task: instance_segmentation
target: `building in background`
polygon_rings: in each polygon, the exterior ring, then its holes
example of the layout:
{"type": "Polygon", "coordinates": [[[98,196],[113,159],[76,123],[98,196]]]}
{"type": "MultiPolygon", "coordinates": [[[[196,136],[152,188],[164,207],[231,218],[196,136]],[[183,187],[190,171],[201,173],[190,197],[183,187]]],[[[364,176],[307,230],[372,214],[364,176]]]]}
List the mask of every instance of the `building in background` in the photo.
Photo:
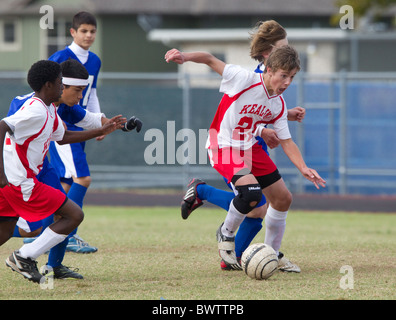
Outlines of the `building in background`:
{"type": "Polygon", "coordinates": [[[228,61],[245,65],[251,62],[246,60],[246,49],[248,42],[248,31],[259,20],[275,19],[288,30],[289,40],[300,52],[305,70],[311,72],[332,72],[341,70],[354,71],[396,71],[396,62],[392,53],[396,51],[396,36],[392,29],[394,11],[387,11],[387,15],[381,18],[380,31],[362,34],[352,30],[341,30],[339,26],[330,24],[331,17],[340,11],[333,0],[244,0],[103,0],[9,0],[0,2],[0,71],[26,71],[31,64],[39,59],[44,59],[71,42],[70,29],[72,16],[83,9],[96,15],[98,22],[98,35],[92,50],[99,54],[103,61],[102,71],[123,72],[158,72],[175,71],[178,66],[163,63],[163,53],[171,46],[181,46],[187,50],[198,48],[211,51],[228,61]],[[53,29],[40,28],[40,19],[45,19],[46,11],[44,5],[53,8],[54,18],[53,29]]]}

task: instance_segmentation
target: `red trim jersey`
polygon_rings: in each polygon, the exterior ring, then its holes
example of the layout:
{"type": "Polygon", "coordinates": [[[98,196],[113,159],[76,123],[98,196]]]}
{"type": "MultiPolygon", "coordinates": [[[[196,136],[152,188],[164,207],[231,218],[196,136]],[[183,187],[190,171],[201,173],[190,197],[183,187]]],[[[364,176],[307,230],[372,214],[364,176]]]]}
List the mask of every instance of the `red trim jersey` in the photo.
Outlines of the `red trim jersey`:
{"type": "Polygon", "coordinates": [[[291,138],[287,120],[287,110],[285,101],[281,95],[276,95],[270,96],[263,80],[263,74],[252,72],[235,65],[227,64],[223,72],[223,79],[221,83],[220,90],[224,95],[218,107],[217,111],[210,127],[207,148],[214,149],[229,147],[246,150],[252,147],[257,141],[254,137],[259,136],[264,125],[272,124],[275,131],[279,139],[284,140],[291,138]]]}
{"type": "Polygon", "coordinates": [[[57,141],[63,138],[65,131],[62,121],[57,113],[56,108],[54,104],[47,106],[40,98],[34,97],[27,100],[21,108],[14,114],[3,119],[11,129],[14,134],[6,136],[3,155],[4,159],[4,169],[9,183],[15,186],[20,186],[25,201],[28,201],[36,181],[35,177],[41,170],[44,158],[48,150],[50,140],[57,141]]]}

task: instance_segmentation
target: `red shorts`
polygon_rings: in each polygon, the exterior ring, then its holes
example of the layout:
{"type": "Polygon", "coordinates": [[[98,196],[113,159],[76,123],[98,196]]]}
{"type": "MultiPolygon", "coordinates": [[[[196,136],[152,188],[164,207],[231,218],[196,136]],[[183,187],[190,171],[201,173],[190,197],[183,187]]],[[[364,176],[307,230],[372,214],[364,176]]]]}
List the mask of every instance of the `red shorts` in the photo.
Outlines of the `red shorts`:
{"type": "Polygon", "coordinates": [[[62,192],[40,182],[34,177],[35,183],[30,198],[26,202],[23,198],[20,186],[16,186],[10,185],[0,189],[0,216],[13,217],[21,217],[30,222],[38,221],[46,218],[57,211],[62,206],[66,200],[66,195],[62,192]]]}
{"type": "Polygon", "coordinates": [[[247,150],[241,150],[233,148],[211,149],[208,150],[211,164],[224,178],[226,178],[228,183],[232,181],[233,176],[243,169],[246,169],[243,171],[250,171],[255,177],[264,176],[273,173],[277,168],[266,152],[262,148],[257,142],[253,147],[247,150]]]}

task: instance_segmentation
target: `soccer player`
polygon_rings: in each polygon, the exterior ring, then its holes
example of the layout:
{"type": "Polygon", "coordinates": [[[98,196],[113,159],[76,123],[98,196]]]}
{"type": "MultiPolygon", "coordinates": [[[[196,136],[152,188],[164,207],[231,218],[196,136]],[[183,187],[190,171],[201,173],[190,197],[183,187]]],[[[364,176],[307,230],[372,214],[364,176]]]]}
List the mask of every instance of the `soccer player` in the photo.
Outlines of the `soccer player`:
{"type": "MultiPolygon", "coordinates": [[[[57,112],[60,117],[85,129],[89,129],[98,128],[110,120],[102,113],[92,113],[82,108],[78,103],[82,96],[82,92],[88,84],[89,74],[83,65],[76,60],[70,59],[60,64],[63,78],[64,89],[60,98],[61,99],[53,104],[57,107],[57,112]]],[[[82,275],[70,269],[62,264],[66,248],[70,235],[63,241],[50,250],[47,266],[53,269],[54,278],[70,278],[83,279],[82,275]]],[[[53,215],[41,221],[31,222],[19,218],[17,225],[14,230],[13,237],[34,237],[40,234],[40,232],[53,222],[53,215]]],[[[64,192],[58,176],[46,157],[45,157],[42,170],[37,176],[37,180],[64,192]]],[[[34,96],[34,92],[26,95],[15,97],[11,103],[8,115],[9,116],[19,110],[26,101],[34,96]]],[[[135,124],[139,131],[142,125],[141,121],[134,116],[125,125],[132,130],[135,124]]],[[[31,242],[35,239],[29,239],[25,243],[31,242]]],[[[128,131],[124,127],[124,131],[128,131]]]]}
{"type": "Polygon", "coordinates": [[[268,155],[258,144],[254,136],[260,136],[265,124],[273,124],[274,131],[285,153],[305,178],[312,182],[317,188],[325,186],[325,182],[314,169],[308,168],[297,146],[293,141],[290,134],[287,121],[287,108],[281,95],[289,86],[300,67],[298,55],[294,48],[287,46],[283,46],[272,51],[267,60],[266,68],[262,74],[248,71],[239,66],[227,64],[206,52],[193,52],[187,53],[174,49],[168,51],[165,56],[167,62],[172,61],[181,64],[189,61],[206,65],[223,77],[220,89],[224,94],[210,128],[207,146],[211,164],[223,177],[227,178],[227,182],[231,182],[237,193],[232,201],[225,220],[216,233],[220,257],[228,264],[240,269],[240,264],[236,257],[235,250],[235,232],[246,216],[260,202],[263,192],[269,203],[267,214],[275,220],[272,228],[266,230],[266,241],[278,253],[285,228],[287,214],[291,204],[292,196],[285,184],[277,168],[268,155]]]}
{"type": "MultiPolygon", "coordinates": [[[[259,21],[251,32],[250,55],[252,58],[260,63],[254,72],[262,73],[265,68],[265,62],[272,50],[288,44],[287,35],[286,31],[280,24],[273,20],[269,20],[264,22],[259,21]]],[[[206,200],[221,207],[227,211],[231,202],[234,197],[234,193],[220,190],[208,185],[203,181],[199,179],[192,179],[187,187],[186,194],[182,202],[181,209],[183,218],[187,219],[191,212],[203,204],[202,200],[206,200]]],[[[266,214],[267,206],[264,194],[259,204],[250,212],[247,215],[240,226],[235,239],[236,255],[239,260],[243,252],[261,229],[263,220],[266,214]]],[[[271,148],[279,146],[279,139],[273,135],[273,130],[263,128],[262,135],[265,139],[259,137],[255,137],[264,150],[268,153],[266,140],[271,148]]],[[[279,269],[283,271],[292,272],[301,272],[300,268],[289,260],[280,251],[279,256],[279,269]]],[[[301,122],[305,116],[305,108],[297,107],[288,111],[287,117],[289,121],[297,121],[301,122]]],[[[222,270],[233,270],[222,259],[221,264],[222,270]]],[[[266,217],[267,222],[266,226],[271,227],[271,217],[266,217]]],[[[230,184],[227,185],[231,188],[230,184]]]]}
{"type": "Polygon", "coordinates": [[[0,125],[0,151],[2,155],[0,159],[0,245],[6,242],[12,235],[18,218],[21,217],[28,221],[36,221],[44,219],[52,214],[56,214],[59,218],[47,228],[43,232],[34,242],[24,245],[18,250],[13,252],[6,260],[6,265],[26,278],[34,282],[40,283],[43,278],[37,268],[36,258],[62,241],[82,222],[84,215],[80,207],[72,201],[62,192],[38,181],[36,177],[40,171],[51,140],[63,143],[75,143],[113,132],[124,125],[126,119],[120,115],[114,117],[101,128],[78,132],[70,131],[65,129],[53,103],[59,100],[63,90],[61,69],[58,63],[47,60],[41,60],[32,65],[28,73],[27,81],[35,93],[16,113],[1,120],[0,125]]]}
{"type": "MultiPolygon", "coordinates": [[[[62,50],[55,53],[48,59],[60,63],[70,58],[77,60],[82,63],[89,73],[89,82],[80,101],[81,106],[91,112],[100,113],[100,106],[96,91],[97,87],[97,81],[101,65],[101,60],[96,54],[90,51],[90,48],[94,42],[96,37],[97,25],[96,19],[90,12],[78,12],[73,18],[72,25],[70,32],[73,38],[73,43],[62,50]]],[[[50,148],[51,162],[61,178],[61,183],[69,198],[74,201],[82,207],[84,198],[91,181],[90,173],[85,152],[85,142],[67,145],[62,145],[52,142],[50,148]]],[[[66,250],[78,253],[87,253],[96,252],[97,248],[89,244],[76,234],[76,229],[73,236],[70,239],[66,250]]],[[[65,120],[68,130],[78,131],[83,129],[65,120]]],[[[97,138],[97,140],[102,140],[104,136],[97,138]]]]}

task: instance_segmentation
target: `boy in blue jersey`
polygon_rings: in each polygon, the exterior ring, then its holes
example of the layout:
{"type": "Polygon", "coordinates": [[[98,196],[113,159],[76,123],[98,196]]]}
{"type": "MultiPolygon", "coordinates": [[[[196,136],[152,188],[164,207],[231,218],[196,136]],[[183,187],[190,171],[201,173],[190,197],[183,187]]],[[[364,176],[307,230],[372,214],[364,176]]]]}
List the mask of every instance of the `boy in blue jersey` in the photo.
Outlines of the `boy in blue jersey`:
{"type": "MultiPolygon", "coordinates": [[[[73,18],[72,27],[70,31],[74,41],[64,49],[53,54],[49,59],[60,63],[71,58],[77,60],[82,63],[87,70],[89,74],[88,84],[80,101],[81,106],[91,112],[100,113],[100,106],[96,91],[98,77],[101,66],[101,60],[97,55],[89,50],[95,40],[97,27],[96,18],[91,14],[87,12],[79,12],[73,18]]],[[[62,185],[68,196],[71,199],[82,207],[84,198],[91,181],[90,173],[84,149],[85,147],[85,142],[61,146],[56,143],[51,143],[50,148],[51,162],[60,177],[62,185]]],[[[70,238],[67,250],[79,253],[87,253],[96,252],[97,248],[89,245],[76,234],[77,230],[75,230],[74,235],[70,238]]],[[[65,120],[68,130],[78,131],[82,129],[65,120]]],[[[101,140],[105,137],[98,137],[97,140],[101,140]]]]}
{"type": "MultiPolygon", "coordinates": [[[[61,69],[63,76],[64,89],[60,100],[55,104],[57,107],[57,112],[62,119],[85,129],[91,129],[99,127],[109,121],[103,113],[92,113],[84,109],[78,104],[82,96],[84,90],[88,84],[88,80],[89,74],[82,64],[76,60],[70,59],[61,63],[61,69]]],[[[82,275],[62,265],[65,252],[70,236],[70,234],[65,240],[54,247],[50,251],[47,266],[52,268],[55,278],[68,278],[83,279],[82,275]]],[[[45,228],[54,222],[54,216],[50,215],[47,219],[35,222],[29,222],[21,218],[18,221],[13,236],[16,237],[30,237],[39,235],[45,228]]],[[[39,181],[51,186],[65,193],[56,172],[47,158],[44,159],[43,168],[37,176],[39,181]]],[[[8,116],[15,113],[22,106],[26,100],[30,99],[34,94],[34,92],[23,96],[19,96],[13,99],[9,108],[8,116]]],[[[140,120],[133,116],[133,123],[137,125],[138,131],[141,126],[140,120]]],[[[130,119],[126,124],[128,129],[132,129],[132,123],[130,119]]]]}
{"type": "MultiPolygon", "coordinates": [[[[286,32],[283,27],[273,20],[268,21],[259,22],[251,34],[251,39],[250,54],[252,58],[260,62],[255,72],[262,73],[265,67],[265,62],[271,52],[275,48],[280,47],[288,44],[286,32]]],[[[203,204],[203,200],[210,202],[228,211],[230,203],[235,196],[233,192],[229,192],[218,189],[208,185],[203,181],[199,179],[192,179],[188,185],[187,190],[181,205],[181,211],[183,219],[187,219],[191,212],[203,204]]],[[[267,204],[263,194],[262,198],[257,207],[250,212],[241,224],[235,238],[235,246],[236,256],[240,258],[243,252],[261,229],[263,220],[266,215],[267,204]]],[[[256,137],[263,149],[267,152],[267,144],[271,149],[278,146],[280,141],[271,129],[262,129],[268,132],[266,142],[260,137],[256,137]]],[[[283,253],[279,253],[280,265],[280,270],[291,272],[300,272],[300,268],[284,257],[283,253]]],[[[288,120],[301,122],[305,115],[305,109],[299,107],[288,110],[288,120]]],[[[267,239],[271,232],[269,230],[272,222],[270,217],[266,217],[266,226],[267,230],[265,243],[271,242],[267,239]]],[[[221,269],[228,270],[234,269],[221,260],[221,269]]]]}

